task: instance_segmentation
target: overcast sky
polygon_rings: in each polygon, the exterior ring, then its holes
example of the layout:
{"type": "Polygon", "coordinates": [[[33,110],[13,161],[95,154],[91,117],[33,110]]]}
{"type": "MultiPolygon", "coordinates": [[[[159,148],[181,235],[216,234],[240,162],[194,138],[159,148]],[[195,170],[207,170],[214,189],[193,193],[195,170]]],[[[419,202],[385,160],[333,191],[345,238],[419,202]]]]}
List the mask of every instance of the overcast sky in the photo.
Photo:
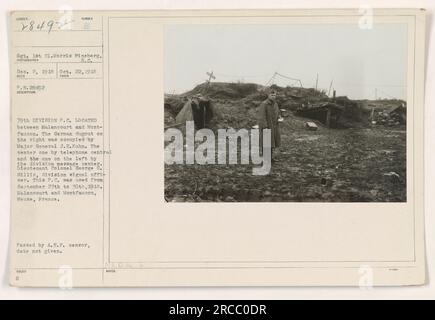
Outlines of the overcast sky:
{"type": "MultiPolygon", "coordinates": [[[[313,25],[167,25],[165,31],[165,93],[182,93],[205,81],[207,77],[206,72],[212,70],[216,76],[215,82],[234,82],[239,81],[266,84],[275,71],[290,77],[300,79],[304,87],[315,87],[317,73],[319,75],[318,88],[328,90],[332,80],[338,95],[345,95],[355,99],[365,98],[373,99],[377,88],[378,97],[385,98],[392,97],[406,99],[407,24],[376,24],[372,30],[361,30],[355,24],[313,25]]],[[[289,80],[277,77],[275,83],[282,86],[297,84],[289,80]]]]}

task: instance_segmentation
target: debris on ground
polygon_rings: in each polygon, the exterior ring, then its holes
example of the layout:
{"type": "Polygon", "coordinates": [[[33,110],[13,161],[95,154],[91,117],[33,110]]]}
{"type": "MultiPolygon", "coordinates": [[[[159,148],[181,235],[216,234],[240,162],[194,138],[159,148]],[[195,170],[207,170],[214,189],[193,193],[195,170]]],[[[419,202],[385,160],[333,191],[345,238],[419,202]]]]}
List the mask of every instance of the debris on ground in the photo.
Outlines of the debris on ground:
{"type": "Polygon", "coordinates": [[[306,122],[305,125],[306,126],[308,130],[315,131],[319,128],[318,127],[314,122],[306,122]]]}

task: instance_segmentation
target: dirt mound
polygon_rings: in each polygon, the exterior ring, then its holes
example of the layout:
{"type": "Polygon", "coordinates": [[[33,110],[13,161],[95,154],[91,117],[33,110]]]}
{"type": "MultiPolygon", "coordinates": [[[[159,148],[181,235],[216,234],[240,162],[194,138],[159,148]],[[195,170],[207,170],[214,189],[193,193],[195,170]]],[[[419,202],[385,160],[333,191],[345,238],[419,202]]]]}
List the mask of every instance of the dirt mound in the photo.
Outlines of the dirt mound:
{"type": "Polygon", "coordinates": [[[257,92],[259,88],[259,85],[251,83],[232,83],[214,82],[209,84],[205,83],[198,85],[193,89],[183,94],[183,96],[192,96],[198,94],[206,95],[207,97],[215,99],[240,99],[257,92]]]}
{"type": "MultiPolygon", "coordinates": [[[[257,123],[257,110],[262,101],[266,100],[268,90],[263,86],[252,83],[235,83],[213,82],[209,84],[205,83],[198,85],[193,89],[180,95],[165,95],[165,125],[172,125],[173,121],[188,99],[194,95],[201,94],[210,99],[215,109],[220,115],[220,119],[217,121],[218,127],[249,128],[257,123]]],[[[268,88],[276,90],[277,94],[277,101],[279,108],[287,112],[287,119],[294,119],[299,110],[309,108],[315,108],[324,103],[331,103],[340,106],[342,112],[338,120],[337,128],[353,128],[369,126],[370,109],[367,105],[373,105],[374,101],[362,101],[352,100],[345,96],[333,98],[329,98],[324,91],[320,91],[313,88],[291,87],[280,87],[275,84],[268,88]]],[[[383,101],[378,105],[385,105],[389,101],[383,101]]],[[[315,116],[304,120],[317,119],[315,116]]]]}
{"type": "Polygon", "coordinates": [[[280,87],[276,85],[272,85],[270,88],[278,92],[278,96],[282,96],[288,98],[296,100],[303,99],[315,101],[324,99],[328,99],[328,96],[322,91],[317,90],[313,88],[293,87],[288,86],[286,87],[280,87]]]}
{"type": "Polygon", "coordinates": [[[165,113],[167,113],[171,115],[171,116],[175,118],[178,113],[180,112],[184,105],[187,100],[187,99],[177,95],[169,95],[165,94],[164,99],[164,107],[165,113]]]}

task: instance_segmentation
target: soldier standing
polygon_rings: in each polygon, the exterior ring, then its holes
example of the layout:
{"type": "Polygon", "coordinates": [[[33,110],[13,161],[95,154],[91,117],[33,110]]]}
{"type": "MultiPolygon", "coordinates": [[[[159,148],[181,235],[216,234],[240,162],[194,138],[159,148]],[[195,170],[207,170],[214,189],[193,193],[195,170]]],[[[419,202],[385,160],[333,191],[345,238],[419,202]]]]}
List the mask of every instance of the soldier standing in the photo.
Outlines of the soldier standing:
{"type": "Polygon", "coordinates": [[[277,93],[275,90],[271,90],[268,95],[267,99],[261,103],[259,108],[258,121],[260,132],[260,147],[262,151],[262,135],[263,137],[262,129],[271,129],[271,147],[272,161],[278,161],[273,158],[273,150],[279,147],[281,143],[281,139],[278,120],[280,117],[280,111],[278,105],[276,101],[277,93]]]}

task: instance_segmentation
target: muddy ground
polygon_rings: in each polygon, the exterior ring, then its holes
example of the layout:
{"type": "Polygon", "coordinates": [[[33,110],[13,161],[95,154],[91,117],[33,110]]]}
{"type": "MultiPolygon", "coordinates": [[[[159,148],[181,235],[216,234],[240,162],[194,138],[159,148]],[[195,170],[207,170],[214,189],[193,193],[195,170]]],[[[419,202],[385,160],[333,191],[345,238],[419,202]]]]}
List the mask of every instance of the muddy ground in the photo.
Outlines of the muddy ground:
{"type": "Polygon", "coordinates": [[[406,126],[385,127],[380,125],[367,128],[329,129],[320,125],[318,131],[308,131],[303,126],[305,119],[287,118],[281,126],[282,138],[282,146],[276,158],[279,162],[273,163],[271,175],[255,177],[252,173],[252,165],[165,165],[165,197],[167,201],[197,201],[230,202],[234,201],[253,202],[285,202],[289,201],[300,202],[401,202],[406,201],[406,126]]]}

